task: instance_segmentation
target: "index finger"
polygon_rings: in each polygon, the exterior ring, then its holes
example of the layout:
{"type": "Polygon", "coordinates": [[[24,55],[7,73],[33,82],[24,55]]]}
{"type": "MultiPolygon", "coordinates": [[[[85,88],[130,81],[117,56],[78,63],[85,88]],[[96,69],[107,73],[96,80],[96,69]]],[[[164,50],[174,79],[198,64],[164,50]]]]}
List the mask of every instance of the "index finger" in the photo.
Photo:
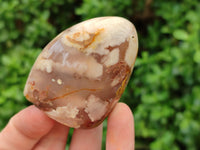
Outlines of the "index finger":
{"type": "Polygon", "coordinates": [[[20,150],[26,149],[27,150],[32,149],[33,146],[39,141],[41,137],[48,133],[52,128],[54,124],[54,121],[46,116],[44,113],[34,106],[29,106],[29,107],[21,111],[17,114],[11,118],[8,124],[3,130],[0,134],[0,149],[7,150],[17,150],[22,149],[20,150]]]}

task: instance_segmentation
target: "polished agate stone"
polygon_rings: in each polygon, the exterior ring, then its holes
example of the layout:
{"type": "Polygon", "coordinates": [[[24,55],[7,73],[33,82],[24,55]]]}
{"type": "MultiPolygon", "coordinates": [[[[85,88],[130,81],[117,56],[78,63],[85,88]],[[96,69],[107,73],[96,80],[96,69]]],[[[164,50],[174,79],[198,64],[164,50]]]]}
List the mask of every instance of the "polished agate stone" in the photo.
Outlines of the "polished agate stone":
{"type": "Polygon", "coordinates": [[[65,30],[56,37],[46,46],[38,57],[30,73],[25,86],[24,93],[25,97],[31,102],[46,113],[49,117],[67,126],[75,128],[91,128],[96,126],[102,122],[113,108],[120,98],[126,86],[132,71],[138,50],[138,40],[136,31],[134,25],[126,19],[119,17],[101,17],[88,20],[75,25],[65,30]]]}

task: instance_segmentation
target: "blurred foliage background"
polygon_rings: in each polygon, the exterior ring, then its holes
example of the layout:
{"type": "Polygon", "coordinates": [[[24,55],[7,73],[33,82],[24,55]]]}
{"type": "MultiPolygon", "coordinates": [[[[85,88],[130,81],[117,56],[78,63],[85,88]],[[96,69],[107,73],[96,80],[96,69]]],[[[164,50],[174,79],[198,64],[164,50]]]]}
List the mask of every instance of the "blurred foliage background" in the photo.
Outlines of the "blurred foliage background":
{"type": "MultiPolygon", "coordinates": [[[[122,16],[128,19],[134,23],[138,31],[139,41],[139,52],[132,77],[121,100],[128,104],[134,113],[136,141],[136,150],[182,150],[186,149],[191,150],[200,150],[200,144],[199,142],[200,138],[200,4],[198,0],[170,0],[166,1],[160,0],[85,0],[19,0],[0,0],[0,102],[0,130],[4,127],[11,116],[30,104],[26,100],[23,95],[23,90],[27,76],[36,58],[46,44],[60,32],[74,24],[86,19],[101,16],[109,16],[113,15],[122,16]]],[[[104,123],[104,134],[103,141],[105,145],[106,123],[104,123]]]]}

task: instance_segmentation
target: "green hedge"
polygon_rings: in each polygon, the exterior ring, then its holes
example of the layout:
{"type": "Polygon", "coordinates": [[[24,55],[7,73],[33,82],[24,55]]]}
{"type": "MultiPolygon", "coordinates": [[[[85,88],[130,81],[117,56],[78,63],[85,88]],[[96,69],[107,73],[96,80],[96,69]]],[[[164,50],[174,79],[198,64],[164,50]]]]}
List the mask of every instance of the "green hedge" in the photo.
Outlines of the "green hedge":
{"type": "MultiPolygon", "coordinates": [[[[77,0],[50,0],[46,1],[24,0],[12,0],[6,1],[0,0],[0,94],[0,130],[4,127],[11,116],[29,104],[23,96],[23,90],[25,82],[32,65],[44,46],[55,36],[60,32],[70,26],[83,20],[99,16],[109,16],[113,15],[122,16],[132,21],[138,30],[139,42],[139,52],[132,77],[124,94],[121,100],[128,104],[134,113],[136,140],[136,149],[169,150],[167,149],[180,150],[184,149],[195,150],[200,149],[199,138],[200,140],[200,80],[200,15],[200,3],[196,0],[171,0],[167,1],[157,0],[143,0],[139,1],[125,0],[124,1],[118,0],[85,0],[81,1],[77,0]]],[[[103,140],[105,144],[105,135],[103,140]]]]}

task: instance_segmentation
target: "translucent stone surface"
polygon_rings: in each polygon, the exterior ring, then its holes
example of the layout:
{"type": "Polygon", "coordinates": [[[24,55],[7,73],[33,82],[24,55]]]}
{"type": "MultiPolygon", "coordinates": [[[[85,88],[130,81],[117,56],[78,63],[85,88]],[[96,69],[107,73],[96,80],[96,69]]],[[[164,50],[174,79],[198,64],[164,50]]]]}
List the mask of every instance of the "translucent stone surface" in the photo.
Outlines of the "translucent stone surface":
{"type": "Polygon", "coordinates": [[[25,86],[24,93],[25,97],[43,111],[50,117],[61,123],[73,128],[89,128],[94,127],[101,123],[109,113],[120,98],[126,86],[132,71],[136,57],[138,48],[138,43],[137,34],[133,24],[124,18],[116,17],[102,17],[92,19],[82,22],[67,29],[61,33],[46,46],[38,57],[30,73],[25,86]]]}

